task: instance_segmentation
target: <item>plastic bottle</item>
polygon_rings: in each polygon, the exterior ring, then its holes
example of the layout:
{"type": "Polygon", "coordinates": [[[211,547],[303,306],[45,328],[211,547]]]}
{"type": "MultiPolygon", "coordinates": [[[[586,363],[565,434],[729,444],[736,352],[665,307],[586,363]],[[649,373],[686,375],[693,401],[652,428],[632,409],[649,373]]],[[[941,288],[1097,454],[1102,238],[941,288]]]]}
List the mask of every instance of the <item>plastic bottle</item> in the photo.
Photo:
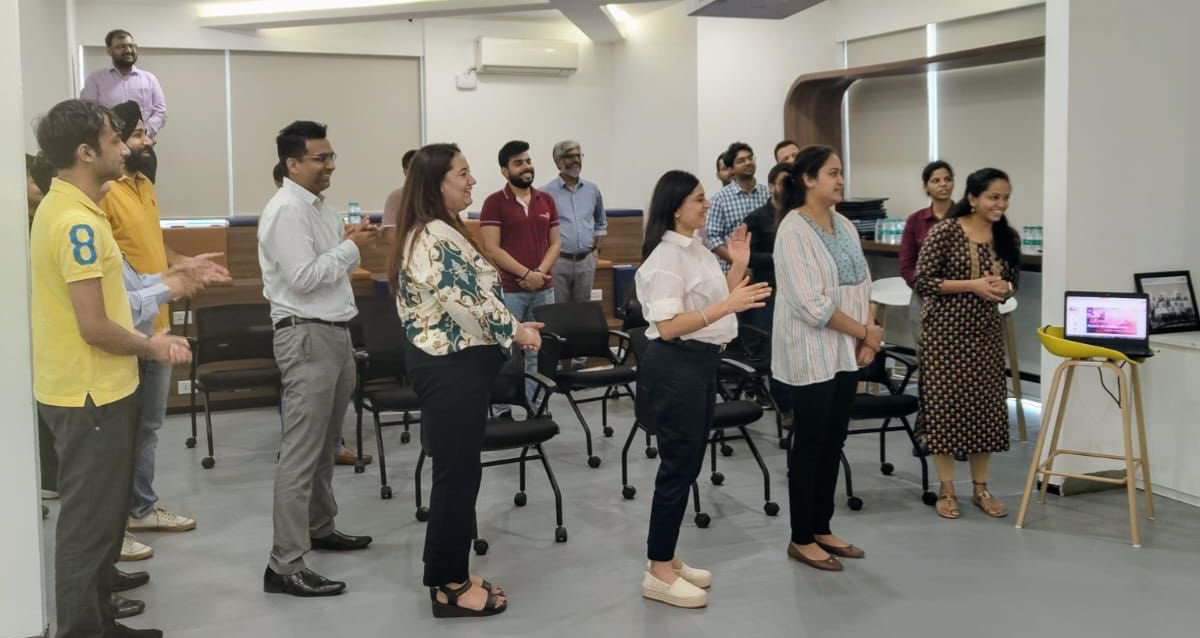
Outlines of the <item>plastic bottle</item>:
{"type": "Polygon", "coordinates": [[[357,224],[361,222],[361,208],[357,202],[348,202],[347,219],[347,223],[353,224],[357,224]]]}

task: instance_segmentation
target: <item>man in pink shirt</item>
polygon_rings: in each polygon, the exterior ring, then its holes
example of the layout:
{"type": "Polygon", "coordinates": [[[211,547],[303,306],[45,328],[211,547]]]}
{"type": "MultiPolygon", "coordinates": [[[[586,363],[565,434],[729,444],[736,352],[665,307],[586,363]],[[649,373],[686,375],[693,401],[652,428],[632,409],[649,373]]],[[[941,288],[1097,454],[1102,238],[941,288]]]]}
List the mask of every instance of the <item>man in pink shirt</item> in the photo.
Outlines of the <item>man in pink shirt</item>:
{"type": "MultiPolygon", "coordinates": [[[[166,126],[167,110],[164,92],[156,76],[148,71],[134,66],[138,59],[137,46],[131,34],[123,29],[116,29],[105,35],[106,50],[112,60],[112,66],[92,72],[87,78],[79,99],[98,103],[109,108],[131,100],[137,103],[142,114],[147,134],[157,140],[158,133],[166,126]]],[[[149,164],[142,172],[153,182],[156,177],[157,159],[152,152],[149,164]]]]}
{"type": "MultiPolygon", "coordinates": [[[[403,185],[390,193],[386,198],[383,210],[381,227],[388,243],[392,241],[396,229],[399,210],[404,190],[403,185]]],[[[416,153],[416,149],[411,149],[403,154],[401,161],[403,177],[407,180],[412,159],[416,153]]]]}

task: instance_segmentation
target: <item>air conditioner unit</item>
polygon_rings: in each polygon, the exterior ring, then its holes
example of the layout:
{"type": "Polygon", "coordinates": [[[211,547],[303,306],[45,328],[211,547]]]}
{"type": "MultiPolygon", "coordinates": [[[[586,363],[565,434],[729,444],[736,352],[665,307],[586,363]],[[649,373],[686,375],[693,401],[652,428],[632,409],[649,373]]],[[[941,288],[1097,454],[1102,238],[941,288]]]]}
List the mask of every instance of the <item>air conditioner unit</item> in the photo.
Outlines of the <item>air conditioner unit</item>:
{"type": "Polygon", "coordinates": [[[579,54],[577,43],[568,41],[511,39],[488,37],[479,37],[476,41],[475,69],[477,73],[564,76],[577,71],[579,54]]]}

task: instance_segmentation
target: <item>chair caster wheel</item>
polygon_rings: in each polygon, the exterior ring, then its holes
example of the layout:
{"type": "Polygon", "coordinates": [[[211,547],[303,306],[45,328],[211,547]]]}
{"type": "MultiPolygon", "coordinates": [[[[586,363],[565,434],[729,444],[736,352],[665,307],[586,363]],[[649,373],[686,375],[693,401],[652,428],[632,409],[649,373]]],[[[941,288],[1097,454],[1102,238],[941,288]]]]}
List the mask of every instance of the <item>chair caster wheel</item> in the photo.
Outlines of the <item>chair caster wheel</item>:
{"type": "Polygon", "coordinates": [[[927,491],[922,494],[922,501],[925,505],[932,506],[936,504],[937,499],[936,495],[932,492],[927,491]]]}
{"type": "Polygon", "coordinates": [[[591,468],[598,468],[601,464],[601,459],[597,456],[592,456],[588,458],[587,464],[591,468]]]}
{"type": "Polygon", "coordinates": [[[764,506],[764,510],[767,515],[773,517],[778,515],[780,508],[777,503],[768,501],[764,506]]]}
{"type": "Polygon", "coordinates": [[[195,437],[188,437],[185,441],[186,448],[190,449],[195,448],[197,442],[195,437]]]}
{"type": "Polygon", "coordinates": [[[719,486],[724,483],[725,477],[722,472],[713,472],[711,476],[711,482],[715,485],[719,486]]]}
{"type": "Polygon", "coordinates": [[[408,444],[411,440],[411,433],[406,431],[401,433],[400,439],[402,444],[408,444]]]}
{"type": "Polygon", "coordinates": [[[726,444],[722,444],[720,450],[723,456],[728,457],[732,456],[734,452],[733,448],[726,444]]]}
{"type": "Polygon", "coordinates": [[[956,461],[961,462],[966,462],[968,459],[966,454],[960,454],[962,453],[958,454],[955,454],[954,457],[956,461]]]}
{"type": "Polygon", "coordinates": [[[479,556],[483,556],[487,554],[489,547],[488,541],[484,539],[476,539],[473,544],[475,554],[479,556]]]}
{"type": "Polygon", "coordinates": [[[427,521],[429,517],[429,511],[427,507],[421,507],[417,508],[416,515],[416,519],[421,522],[427,521]]]}
{"type": "Polygon", "coordinates": [[[201,462],[201,464],[204,469],[210,469],[214,467],[215,461],[213,457],[204,457],[201,462]]]}
{"type": "Polygon", "coordinates": [[[779,440],[779,446],[780,448],[785,450],[789,449],[788,439],[784,438],[779,440]]]}
{"type": "Polygon", "coordinates": [[[627,500],[631,500],[635,498],[637,490],[635,486],[629,485],[625,485],[622,489],[622,494],[623,498],[627,500]]]}
{"type": "Polygon", "coordinates": [[[853,511],[860,511],[863,507],[863,502],[861,498],[855,497],[850,497],[847,501],[848,507],[853,511]]]}
{"type": "Polygon", "coordinates": [[[524,507],[527,502],[527,496],[525,492],[519,492],[514,495],[514,504],[518,507],[524,507]]]}
{"type": "Polygon", "coordinates": [[[880,470],[883,475],[888,476],[892,475],[894,471],[894,465],[889,462],[885,462],[880,465],[880,470]]]}
{"type": "Polygon", "coordinates": [[[385,500],[389,500],[392,498],[393,494],[392,488],[389,486],[381,486],[380,491],[380,495],[381,499],[385,500]]]}
{"type": "Polygon", "coordinates": [[[699,528],[707,528],[711,522],[711,517],[706,513],[701,512],[695,515],[694,519],[696,524],[699,528]]]}
{"type": "Polygon", "coordinates": [[[603,435],[606,437],[612,437],[614,434],[614,429],[606,425],[603,429],[603,435]]]}
{"type": "Polygon", "coordinates": [[[568,534],[566,528],[561,526],[556,528],[555,535],[555,541],[558,543],[563,543],[567,542],[568,538],[568,534]]]}
{"type": "Polygon", "coordinates": [[[658,456],[658,449],[655,447],[647,447],[645,450],[645,454],[647,458],[653,459],[658,456]]]}
{"type": "Polygon", "coordinates": [[[355,463],[354,469],[354,473],[360,474],[365,472],[365,464],[360,461],[355,463]]]}

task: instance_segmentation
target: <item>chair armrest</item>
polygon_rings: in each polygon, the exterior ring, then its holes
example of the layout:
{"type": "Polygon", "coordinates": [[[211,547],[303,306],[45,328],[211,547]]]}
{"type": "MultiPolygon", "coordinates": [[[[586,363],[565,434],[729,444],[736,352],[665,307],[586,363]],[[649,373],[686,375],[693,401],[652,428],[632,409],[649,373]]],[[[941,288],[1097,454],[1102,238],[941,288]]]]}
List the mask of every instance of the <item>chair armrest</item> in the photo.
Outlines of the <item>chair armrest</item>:
{"type": "Polygon", "coordinates": [[[624,365],[628,359],[631,349],[631,337],[627,332],[619,330],[608,330],[609,337],[614,337],[618,339],[617,354],[612,358],[612,362],[616,365],[624,365]]]}
{"type": "Polygon", "coordinates": [[[885,347],[881,353],[887,358],[891,358],[903,364],[907,368],[911,369],[914,371],[920,367],[919,361],[913,356],[892,350],[885,347]]]}
{"type": "Polygon", "coordinates": [[[353,354],[355,361],[362,362],[369,361],[370,356],[368,351],[359,349],[355,350],[353,354]]]}
{"type": "Polygon", "coordinates": [[[544,330],[540,332],[542,339],[542,345],[538,353],[538,373],[547,378],[555,378],[562,346],[566,341],[564,338],[552,332],[544,330]]]}
{"type": "Polygon", "coordinates": [[[525,377],[532,380],[548,392],[552,392],[556,386],[556,383],[551,379],[540,373],[532,373],[526,372],[525,377]]]}
{"type": "Polygon", "coordinates": [[[721,366],[732,370],[745,377],[753,377],[757,374],[754,368],[740,361],[728,358],[722,358],[720,362],[721,366]]]}

